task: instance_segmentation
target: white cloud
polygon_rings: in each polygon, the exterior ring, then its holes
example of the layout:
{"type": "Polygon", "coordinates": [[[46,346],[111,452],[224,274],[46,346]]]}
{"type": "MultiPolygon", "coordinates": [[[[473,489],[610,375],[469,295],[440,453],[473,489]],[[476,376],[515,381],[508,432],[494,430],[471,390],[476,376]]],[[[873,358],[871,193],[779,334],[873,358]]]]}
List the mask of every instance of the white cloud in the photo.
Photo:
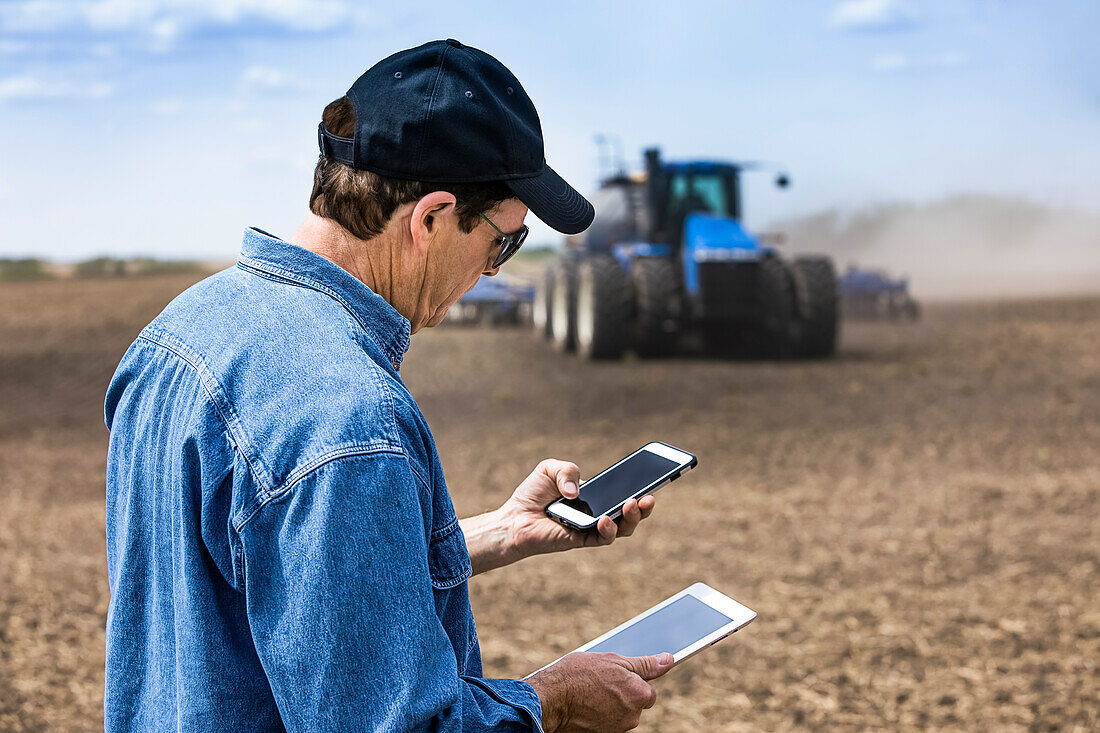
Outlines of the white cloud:
{"type": "Polygon", "coordinates": [[[846,0],[835,7],[829,19],[829,26],[843,30],[864,31],[877,31],[898,30],[913,26],[917,20],[916,13],[901,0],[846,0]]]}
{"type": "Polygon", "coordinates": [[[275,68],[261,65],[252,65],[243,72],[241,79],[242,85],[247,89],[260,92],[288,92],[301,90],[306,87],[305,83],[301,80],[275,68]]]}
{"type": "Polygon", "coordinates": [[[30,42],[10,40],[0,40],[0,56],[21,55],[31,50],[31,46],[30,42]]]}
{"type": "Polygon", "coordinates": [[[941,68],[957,68],[966,65],[970,60],[970,55],[964,52],[954,50],[939,53],[929,58],[929,65],[941,68]]]}
{"type": "Polygon", "coordinates": [[[0,38],[0,57],[19,57],[50,60],[81,58],[106,59],[118,57],[120,50],[118,44],[109,42],[83,42],[73,43],[69,41],[38,38],[34,40],[4,38],[0,38]]]}
{"type": "Polygon", "coordinates": [[[0,31],[30,33],[82,30],[100,33],[139,33],[162,42],[201,28],[247,28],[250,24],[261,23],[292,31],[309,32],[329,30],[348,22],[356,13],[348,0],[15,0],[0,4],[0,31]]]}
{"type": "Polygon", "coordinates": [[[883,72],[895,71],[906,68],[909,64],[908,56],[898,53],[884,53],[873,58],[871,65],[873,70],[883,72]]]}
{"type": "Polygon", "coordinates": [[[184,107],[182,100],[175,98],[166,98],[151,102],[149,106],[150,112],[156,115],[172,117],[176,116],[183,111],[184,107]]]}
{"type": "Polygon", "coordinates": [[[959,51],[953,50],[927,56],[911,57],[905,54],[895,52],[879,54],[872,59],[871,67],[874,71],[887,73],[908,70],[940,70],[955,69],[965,66],[970,60],[970,55],[959,51]]]}
{"type": "Polygon", "coordinates": [[[110,84],[99,82],[82,85],[67,83],[51,83],[30,75],[19,75],[0,79],[0,104],[13,100],[97,99],[107,98],[114,93],[114,89],[110,84]]]}

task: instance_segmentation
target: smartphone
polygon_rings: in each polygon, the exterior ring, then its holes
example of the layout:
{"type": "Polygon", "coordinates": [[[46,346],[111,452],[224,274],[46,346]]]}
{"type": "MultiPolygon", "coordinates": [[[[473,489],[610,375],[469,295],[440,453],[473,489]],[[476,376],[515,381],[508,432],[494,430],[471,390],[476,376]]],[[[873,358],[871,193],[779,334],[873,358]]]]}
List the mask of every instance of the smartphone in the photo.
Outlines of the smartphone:
{"type": "Polygon", "coordinates": [[[595,527],[599,518],[606,515],[613,519],[621,518],[623,505],[631,498],[637,499],[656,490],[666,483],[675,480],[686,471],[697,466],[696,456],[661,442],[651,442],[580,485],[580,496],[575,499],[560,498],[548,505],[545,511],[552,518],[569,527],[580,530],[590,530],[595,527]]]}
{"type": "MultiPolygon", "coordinates": [[[[694,584],[573,651],[576,652],[611,652],[626,656],[646,656],[667,652],[672,653],[675,665],[749,624],[757,616],[754,611],[702,582],[694,584]]],[[[552,666],[560,658],[532,674],[552,666]]]]}

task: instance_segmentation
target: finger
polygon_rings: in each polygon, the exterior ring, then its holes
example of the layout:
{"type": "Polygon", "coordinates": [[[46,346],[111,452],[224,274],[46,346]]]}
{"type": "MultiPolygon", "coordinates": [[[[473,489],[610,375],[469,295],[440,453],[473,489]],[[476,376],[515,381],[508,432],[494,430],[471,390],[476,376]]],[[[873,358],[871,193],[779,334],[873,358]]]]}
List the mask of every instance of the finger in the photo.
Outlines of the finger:
{"type": "Polygon", "coordinates": [[[598,544],[603,545],[610,544],[615,538],[618,530],[618,526],[615,522],[605,515],[600,517],[597,523],[597,528],[599,539],[598,544]]]}
{"type": "Polygon", "coordinates": [[[657,693],[655,689],[651,686],[647,684],[648,692],[648,697],[643,705],[643,709],[648,709],[653,708],[655,704],[657,699],[657,693]]]}
{"type": "Polygon", "coordinates": [[[651,495],[644,497],[637,502],[641,511],[641,519],[646,519],[651,515],[655,506],[655,497],[651,495]]]}
{"type": "Polygon", "coordinates": [[[568,548],[581,548],[590,546],[592,544],[591,539],[593,535],[591,532],[577,530],[563,527],[567,535],[568,548]]]}
{"type": "Polygon", "coordinates": [[[638,500],[630,499],[624,504],[622,518],[618,528],[617,536],[624,537],[630,536],[634,531],[642,519],[642,515],[638,500]]]}
{"type": "Polygon", "coordinates": [[[580,473],[579,468],[575,463],[553,459],[546,459],[539,464],[538,470],[553,481],[557,487],[560,494],[567,498],[575,498],[579,495],[580,473]]]}
{"type": "Polygon", "coordinates": [[[673,665],[673,655],[667,652],[661,654],[638,657],[620,657],[619,663],[645,680],[653,680],[665,674],[673,665]]]}

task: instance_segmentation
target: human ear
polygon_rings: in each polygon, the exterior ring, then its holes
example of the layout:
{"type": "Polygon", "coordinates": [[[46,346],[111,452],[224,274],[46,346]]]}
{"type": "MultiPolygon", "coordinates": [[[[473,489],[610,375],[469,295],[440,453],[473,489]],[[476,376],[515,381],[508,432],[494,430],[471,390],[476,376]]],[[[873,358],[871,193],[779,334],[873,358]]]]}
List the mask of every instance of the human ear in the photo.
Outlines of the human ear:
{"type": "Polygon", "coordinates": [[[441,191],[436,191],[428,194],[417,201],[414,207],[410,220],[410,230],[415,250],[426,250],[432,236],[447,218],[453,218],[457,201],[453,194],[441,191]]]}

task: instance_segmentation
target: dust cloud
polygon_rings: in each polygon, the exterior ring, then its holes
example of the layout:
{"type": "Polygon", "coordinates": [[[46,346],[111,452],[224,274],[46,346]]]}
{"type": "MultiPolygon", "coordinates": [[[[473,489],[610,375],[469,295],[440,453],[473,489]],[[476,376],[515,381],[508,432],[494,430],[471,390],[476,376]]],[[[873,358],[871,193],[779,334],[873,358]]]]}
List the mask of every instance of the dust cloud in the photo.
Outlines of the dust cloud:
{"type": "Polygon", "coordinates": [[[926,204],[892,204],[847,215],[833,210],[781,223],[774,228],[787,236],[781,249],[791,254],[818,252],[831,254],[839,270],[854,264],[867,268],[884,269],[894,276],[908,276],[914,296],[935,299],[960,299],[1100,293],[1100,214],[1057,208],[1023,200],[983,196],[960,196],[926,204]]]}

